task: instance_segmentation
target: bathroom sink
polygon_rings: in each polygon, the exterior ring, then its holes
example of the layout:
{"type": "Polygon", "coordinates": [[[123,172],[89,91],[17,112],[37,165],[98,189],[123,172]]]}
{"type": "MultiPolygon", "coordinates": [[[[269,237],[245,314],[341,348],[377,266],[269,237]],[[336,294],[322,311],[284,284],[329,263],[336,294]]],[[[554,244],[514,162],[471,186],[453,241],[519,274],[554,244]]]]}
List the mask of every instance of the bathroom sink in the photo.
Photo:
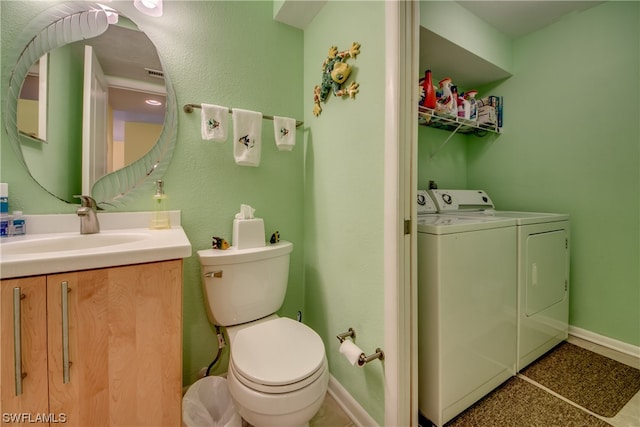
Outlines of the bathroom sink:
{"type": "Polygon", "coordinates": [[[171,228],[162,230],[150,230],[148,226],[150,218],[150,212],[99,213],[101,232],[94,234],[80,234],[78,216],[73,214],[27,216],[27,235],[4,238],[0,241],[0,278],[4,279],[8,278],[101,268],[185,258],[191,256],[191,245],[180,223],[179,211],[172,211],[171,228]]]}
{"type": "Polygon", "coordinates": [[[88,250],[100,248],[106,246],[119,245],[138,241],[151,237],[148,233],[100,233],[96,234],[63,236],[38,238],[29,240],[12,242],[2,245],[0,253],[4,256],[26,254],[35,254],[53,252],[83,250],[88,250]]]}

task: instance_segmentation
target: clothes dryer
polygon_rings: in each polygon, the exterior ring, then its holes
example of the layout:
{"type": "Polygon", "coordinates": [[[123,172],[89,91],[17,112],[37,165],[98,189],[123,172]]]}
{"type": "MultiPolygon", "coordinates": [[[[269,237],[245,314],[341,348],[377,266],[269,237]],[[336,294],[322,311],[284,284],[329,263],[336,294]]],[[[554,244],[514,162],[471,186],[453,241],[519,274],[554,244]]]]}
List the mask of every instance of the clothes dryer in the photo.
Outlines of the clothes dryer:
{"type": "Polygon", "coordinates": [[[516,352],[516,228],[514,219],[491,217],[471,217],[435,214],[435,207],[426,192],[421,191],[418,196],[418,334],[419,408],[423,415],[438,427],[443,425],[515,374],[516,352]]]}
{"type": "Polygon", "coordinates": [[[518,314],[517,355],[517,371],[519,371],[563,341],[568,337],[569,298],[569,270],[570,230],[569,215],[553,213],[506,211],[495,210],[493,202],[483,190],[444,190],[437,189],[428,191],[439,213],[457,216],[464,215],[475,217],[497,217],[515,219],[517,228],[518,314]]]}

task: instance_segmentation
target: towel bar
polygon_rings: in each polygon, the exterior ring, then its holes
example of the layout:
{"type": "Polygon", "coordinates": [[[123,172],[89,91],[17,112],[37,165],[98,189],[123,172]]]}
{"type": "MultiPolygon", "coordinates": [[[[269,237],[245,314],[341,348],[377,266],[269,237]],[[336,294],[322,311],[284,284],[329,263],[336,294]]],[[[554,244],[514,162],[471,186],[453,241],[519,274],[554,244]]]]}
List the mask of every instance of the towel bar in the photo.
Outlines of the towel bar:
{"type": "MultiPolygon", "coordinates": [[[[198,104],[195,104],[191,103],[189,104],[185,104],[183,108],[183,110],[187,113],[192,113],[194,108],[196,108],[200,109],[202,105],[198,104]]],[[[263,119],[272,120],[274,119],[273,116],[267,115],[263,115],[263,119]]],[[[297,121],[296,119],[296,127],[300,127],[305,123],[302,121],[297,121]]],[[[228,109],[229,113],[232,113],[232,109],[230,108],[228,109]]]]}

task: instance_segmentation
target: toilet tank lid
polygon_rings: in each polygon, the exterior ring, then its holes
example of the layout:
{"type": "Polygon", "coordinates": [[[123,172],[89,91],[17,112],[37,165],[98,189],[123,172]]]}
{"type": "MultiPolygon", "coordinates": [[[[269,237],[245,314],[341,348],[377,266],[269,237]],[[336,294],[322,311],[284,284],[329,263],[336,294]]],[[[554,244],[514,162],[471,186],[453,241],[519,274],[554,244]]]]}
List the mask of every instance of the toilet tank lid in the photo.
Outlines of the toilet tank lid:
{"type": "Polygon", "coordinates": [[[293,248],[293,243],[282,240],[277,243],[255,248],[239,249],[233,246],[225,250],[213,249],[201,250],[197,252],[201,265],[224,265],[249,262],[286,255],[292,252],[293,248]]]}
{"type": "Polygon", "coordinates": [[[322,367],[325,356],[325,349],[321,338],[316,332],[307,326],[292,319],[284,317],[265,322],[238,331],[232,343],[231,355],[234,366],[242,375],[257,383],[275,386],[289,384],[303,380],[322,367]]]}

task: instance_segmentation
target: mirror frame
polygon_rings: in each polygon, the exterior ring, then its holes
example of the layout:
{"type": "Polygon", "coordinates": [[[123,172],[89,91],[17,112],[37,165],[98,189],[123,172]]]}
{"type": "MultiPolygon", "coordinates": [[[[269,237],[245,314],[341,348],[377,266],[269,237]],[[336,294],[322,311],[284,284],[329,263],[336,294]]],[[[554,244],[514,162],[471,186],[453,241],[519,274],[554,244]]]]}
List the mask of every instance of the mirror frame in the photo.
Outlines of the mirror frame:
{"type": "MultiPolygon", "coordinates": [[[[19,134],[17,124],[17,105],[21,87],[30,67],[44,54],[66,44],[94,37],[106,31],[108,24],[106,14],[99,4],[88,2],[68,2],[58,4],[46,10],[33,19],[18,36],[14,42],[7,63],[13,65],[10,74],[4,117],[4,126],[14,152],[31,177],[42,186],[32,175],[25,161],[21,147],[21,140],[28,137],[19,134]]],[[[126,203],[141,194],[149,194],[153,191],[155,180],[161,179],[168,167],[175,149],[177,133],[177,108],[175,92],[167,74],[165,72],[166,100],[165,122],[159,138],[154,147],[141,158],[119,170],[105,175],[94,184],[91,194],[101,209],[125,207],[126,203]]],[[[160,62],[165,70],[166,68],[159,53],[160,62]]],[[[49,193],[61,200],[58,196],[45,189],[49,193]]]]}

